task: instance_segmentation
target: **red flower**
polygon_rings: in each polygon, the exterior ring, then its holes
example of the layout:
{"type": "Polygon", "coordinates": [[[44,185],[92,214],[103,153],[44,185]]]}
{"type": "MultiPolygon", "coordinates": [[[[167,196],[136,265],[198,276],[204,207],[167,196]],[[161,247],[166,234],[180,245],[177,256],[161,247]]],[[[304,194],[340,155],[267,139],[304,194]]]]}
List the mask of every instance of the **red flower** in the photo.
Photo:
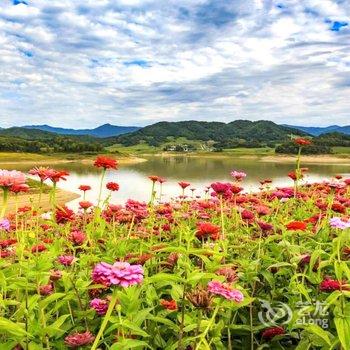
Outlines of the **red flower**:
{"type": "Polygon", "coordinates": [[[80,208],[84,209],[85,210],[86,210],[93,206],[93,205],[94,204],[89,201],[80,201],[79,204],[80,208]]]}
{"type": "Polygon", "coordinates": [[[48,285],[43,285],[39,287],[39,291],[40,295],[45,296],[49,295],[53,293],[53,286],[50,284],[46,284],[48,285]]]}
{"type": "Polygon", "coordinates": [[[74,215],[75,217],[73,210],[72,210],[65,206],[62,207],[58,208],[57,209],[55,214],[56,222],[59,223],[66,223],[66,222],[74,220],[74,215]]]}
{"type": "Polygon", "coordinates": [[[117,161],[114,159],[108,157],[102,156],[98,156],[100,157],[97,157],[94,163],[94,166],[97,167],[107,169],[117,169],[117,161]]]}
{"type": "Polygon", "coordinates": [[[249,220],[247,221],[254,219],[254,213],[246,209],[244,209],[241,214],[242,219],[245,220],[249,220]]]}
{"type": "Polygon", "coordinates": [[[89,191],[87,190],[91,190],[91,186],[87,185],[80,185],[78,189],[84,192],[89,191]]]}
{"type": "Polygon", "coordinates": [[[177,304],[175,300],[168,300],[170,301],[162,299],[160,302],[160,303],[165,309],[170,310],[177,310],[177,304]]]}
{"type": "Polygon", "coordinates": [[[154,184],[156,182],[159,181],[160,178],[159,177],[155,175],[152,175],[148,177],[154,184]]]}
{"type": "Polygon", "coordinates": [[[201,222],[197,223],[197,230],[195,236],[200,240],[211,238],[213,240],[218,240],[220,236],[220,227],[211,223],[207,222],[201,222]]]}
{"type": "Polygon", "coordinates": [[[302,146],[306,146],[311,144],[311,141],[307,139],[303,138],[298,138],[294,139],[294,141],[297,145],[302,146]]]}
{"type": "Polygon", "coordinates": [[[106,188],[111,191],[118,191],[119,189],[119,184],[114,182],[109,182],[106,184],[106,188]]]}
{"type": "Polygon", "coordinates": [[[83,333],[75,333],[68,335],[65,339],[65,344],[69,347],[73,348],[77,348],[82,346],[90,344],[94,341],[95,337],[88,331],[87,331],[83,333]]]}
{"type": "Polygon", "coordinates": [[[346,212],[346,207],[343,205],[339,203],[334,203],[332,206],[332,210],[338,213],[345,214],[346,212]]]}
{"type": "Polygon", "coordinates": [[[180,182],[178,183],[181,188],[184,189],[185,189],[190,186],[190,183],[186,182],[180,182]]]}
{"type": "Polygon", "coordinates": [[[279,326],[275,327],[272,327],[267,329],[263,331],[262,336],[264,339],[269,340],[273,339],[276,336],[285,334],[285,331],[283,327],[279,326]]]}
{"type": "Polygon", "coordinates": [[[17,194],[21,192],[28,192],[30,188],[27,184],[15,184],[11,186],[10,189],[11,192],[17,194]]]}
{"type": "Polygon", "coordinates": [[[69,236],[70,241],[76,245],[78,245],[78,246],[83,244],[86,238],[86,236],[83,232],[79,231],[72,231],[69,236]]]}
{"type": "Polygon", "coordinates": [[[47,249],[45,245],[41,244],[37,244],[39,245],[36,245],[31,248],[31,252],[34,253],[45,251],[47,249]]]}
{"type": "Polygon", "coordinates": [[[332,292],[336,290],[341,290],[343,285],[342,283],[336,280],[334,280],[328,277],[326,277],[321,283],[319,287],[321,291],[328,292],[332,292]]]}
{"type": "Polygon", "coordinates": [[[67,181],[66,176],[70,175],[69,174],[67,171],[61,170],[54,170],[52,168],[48,175],[48,179],[49,179],[54,183],[56,183],[61,180],[67,181]]]}
{"type": "Polygon", "coordinates": [[[286,226],[287,229],[292,231],[299,230],[303,231],[306,230],[307,226],[308,225],[304,222],[300,221],[295,221],[288,223],[286,226]]]}

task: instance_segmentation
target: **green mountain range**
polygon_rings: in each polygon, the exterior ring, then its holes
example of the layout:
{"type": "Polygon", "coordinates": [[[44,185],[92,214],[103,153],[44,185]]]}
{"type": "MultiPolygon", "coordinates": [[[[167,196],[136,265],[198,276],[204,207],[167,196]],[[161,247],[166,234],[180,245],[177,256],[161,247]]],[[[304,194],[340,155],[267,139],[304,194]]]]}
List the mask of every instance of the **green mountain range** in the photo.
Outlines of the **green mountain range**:
{"type": "Polygon", "coordinates": [[[121,144],[125,146],[129,146],[144,142],[150,145],[157,146],[168,141],[170,137],[175,138],[184,138],[190,140],[213,141],[217,143],[220,147],[228,147],[232,144],[238,143],[242,145],[255,145],[263,143],[271,143],[282,142],[290,139],[291,135],[304,136],[308,136],[305,132],[276,124],[270,121],[257,121],[237,120],[229,123],[192,121],[170,122],[159,122],[141,129],[132,133],[128,133],[114,138],[115,143],[121,144]]]}

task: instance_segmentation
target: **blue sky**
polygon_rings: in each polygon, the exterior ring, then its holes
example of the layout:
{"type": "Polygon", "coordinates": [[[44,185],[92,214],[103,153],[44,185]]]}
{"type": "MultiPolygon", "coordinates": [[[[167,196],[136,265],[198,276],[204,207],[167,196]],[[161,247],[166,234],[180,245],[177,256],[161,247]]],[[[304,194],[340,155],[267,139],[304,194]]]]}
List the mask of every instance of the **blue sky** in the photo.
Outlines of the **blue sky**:
{"type": "Polygon", "coordinates": [[[268,119],[280,123],[307,125],[350,124],[350,0],[154,0],[0,0],[0,127],[29,124],[46,124],[78,128],[93,127],[106,122],[121,125],[145,125],[162,120],[211,120],[228,122],[238,118],[251,120],[268,119]]]}

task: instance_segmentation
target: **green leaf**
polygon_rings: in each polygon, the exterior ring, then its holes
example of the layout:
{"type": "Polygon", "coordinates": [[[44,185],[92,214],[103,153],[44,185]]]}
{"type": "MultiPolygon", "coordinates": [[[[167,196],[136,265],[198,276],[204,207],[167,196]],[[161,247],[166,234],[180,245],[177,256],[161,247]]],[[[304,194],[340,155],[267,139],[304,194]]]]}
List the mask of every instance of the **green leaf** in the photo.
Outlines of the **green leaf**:
{"type": "Polygon", "coordinates": [[[119,341],[111,346],[110,349],[111,350],[123,350],[141,348],[147,348],[151,349],[151,348],[146,342],[138,340],[132,339],[125,339],[121,341],[119,341]]]}
{"type": "Polygon", "coordinates": [[[341,317],[336,317],[335,316],[334,321],[339,339],[344,350],[350,350],[350,320],[349,318],[341,317]]]}
{"type": "Polygon", "coordinates": [[[324,340],[327,345],[330,345],[331,343],[330,337],[330,333],[322,329],[320,326],[316,325],[308,325],[308,326],[304,328],[309,332],[316,335],[324,340]]]}
{"type": "Polygon", "coordinates": [[[22,338],[27,335],[30,335],[25,331],[24,326],[24,324],[20,323],[15,323],[7,319],[1,317],[0,320],[0,334],[9,334],[13,336],[18,339],[22,338]]]}

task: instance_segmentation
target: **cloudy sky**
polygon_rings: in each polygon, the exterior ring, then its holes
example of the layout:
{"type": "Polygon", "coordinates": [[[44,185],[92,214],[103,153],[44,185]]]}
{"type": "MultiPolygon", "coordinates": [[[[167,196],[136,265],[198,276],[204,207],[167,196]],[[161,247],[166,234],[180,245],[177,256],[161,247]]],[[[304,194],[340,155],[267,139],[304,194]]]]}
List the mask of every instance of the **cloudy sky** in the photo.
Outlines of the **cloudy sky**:
{"type": "Polygon", "coordinates": [[[75,0],[0,0],[0,127],[29,124],[46,124],[78,128],[93,127],[107,122],[119,125],[145,125],[162,120],[213,120],[229,122],[235,119],[267,119],[282,123],[307,125],[350,124],[350,0],[75,0]]]}

